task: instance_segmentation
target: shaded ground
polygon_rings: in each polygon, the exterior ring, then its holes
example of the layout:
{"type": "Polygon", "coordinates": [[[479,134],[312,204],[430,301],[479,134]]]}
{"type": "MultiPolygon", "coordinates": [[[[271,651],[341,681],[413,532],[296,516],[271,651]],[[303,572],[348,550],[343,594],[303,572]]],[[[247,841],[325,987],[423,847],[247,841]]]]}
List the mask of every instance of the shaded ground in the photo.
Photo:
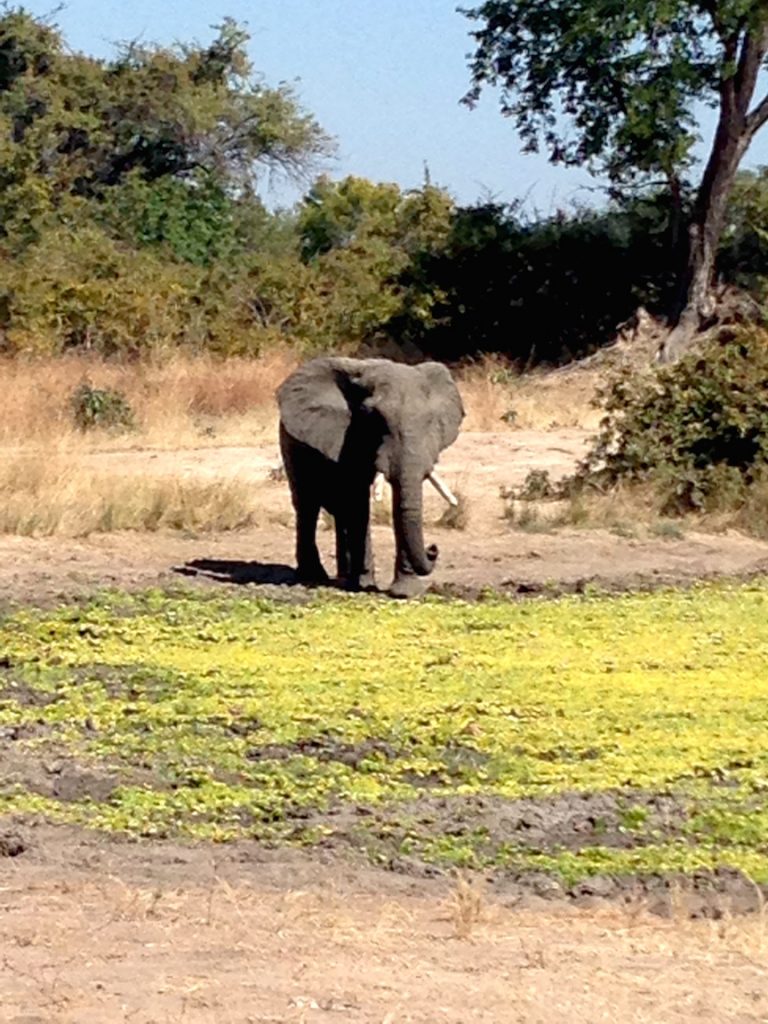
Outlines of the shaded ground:
{"type": "Polygon", "coordinates": [[[650,1024],[704,1021],[758,1024],[768,1017],[766,916],[691,923],[678,913],[672,899],[668,918],[649,917],[640,905],[568,909],[544,902],[535,910],[521,908],[516,897],[498,893],[480,879],[471,890],[444,879],[420,880],[295,853],[274,854],[244,843],[224,848],[118,843],[43,826],[27,829],[29,851],[3,861],[3,884],[0,888],[0,1019],[9,1024],[75,1024],[187,1022],[237,1024],[349,1020],[361,1024],[424,1024],[473,1022],[543,1024],[613,1020],[650,1024]]]}
{"type": "MultiPolygon", "coordinates": [[[[709,575],[739,576],[768,569],[768,544],[739,534],[688,534],[679,538],[632,538],[601,530],[561,530],[555,533],[529,533],[512,528],[504,518],[499,488],[520,485],[531,469],[546,469],[554,480],[571,471],[585,451],[589,434],[577,429],[464,434],[445,454],[439,469],[450,485],[469,499],[469,527],[462,531],[427,526],[428,540],[436,540],[442,552],[431,585],[447,592],[475,591],[484,587],[514,588],[594,580],[610,588],[632,587],[650,582],[683,582],[709,575]]],[[[280,462],[276,444],[244,448],[206,448],[197,450],[104,452],[80,456],[89,468],[130,475],[182,475],[204,480],[233,478],[252,480],[259,527],[225,535],[191,536],[148,534],[110,534],[72,541],[0,536],[0,594],[6,600],[43,601],[89,593],[100,586],[134,589],[155,585],[219,585],[226,583],[281,586],[292,582],[294,538],[287,484],[269,480],[270,469],[280,462]]],[[[391,578],[393,543],[391,526],[378,524],[373,530],[380,584],[386,586],[391,578]]],[[[441,499],[426,486],[426,519],[434,524],[446,508],[441,499]]],[[[320,549],[329,568],[333,568],[333,532],[327,529],[319,532],[320,549]]],[[[377,515],[386,518],[387,495],[377,515]]]]}

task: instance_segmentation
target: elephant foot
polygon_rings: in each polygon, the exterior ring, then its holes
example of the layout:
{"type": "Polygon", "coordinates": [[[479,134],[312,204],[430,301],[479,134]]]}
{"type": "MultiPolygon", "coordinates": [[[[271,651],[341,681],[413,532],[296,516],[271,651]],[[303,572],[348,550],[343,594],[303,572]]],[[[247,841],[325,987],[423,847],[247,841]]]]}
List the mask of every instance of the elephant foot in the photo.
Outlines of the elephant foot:
{"type": "Polygon", "coordinates": [[[422,578],[415,576],[400,576],[396,577],[389,589],[388,594],[392,597],[400,599],[407,599],[421,596],[427,591],[427,584],[422,578]]]}
{"type": "Polygon", "coordinates": [[[372,573],[366,573],[358,577],[348,577],[341,580],[341,583],[344,589],[350,592],[378,592],[378,588],[376,584],[375,575],[372,573]]]}
{"type": "Polygon", "coordinates": [[[376,583],[375,575],[372,571],[364,574],[360,577],[359,584],[359,589],[364,592],[370,593],[374,593],[378,592],[378,587],[376,583]]]}
{"type": "Polygon", "coordinates": [[[297,573],[297,579],[300,584],[311,586],[321,586],[329,584],[330,578],[320,563],[313,565],[299,566],[297,573]]]}

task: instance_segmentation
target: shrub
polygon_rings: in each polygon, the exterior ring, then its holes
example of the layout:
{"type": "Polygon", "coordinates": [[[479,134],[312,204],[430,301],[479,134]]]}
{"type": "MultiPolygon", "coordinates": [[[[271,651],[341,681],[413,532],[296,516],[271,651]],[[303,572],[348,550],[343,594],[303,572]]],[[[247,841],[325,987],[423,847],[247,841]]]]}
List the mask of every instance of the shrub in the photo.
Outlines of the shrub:
{"type": "Polygon", "coordinates": [[[113,431],[129,431],[135,428],[135,419],[133,411],[125,396],[118,390],[110,388],[95,388],[88,380],[84,380],[74,392],[70,400],[76,426],[83,431],[94,429],[105,429],[113,431]]]}
{"type": "Polygon", "coordinates": [[[754,329],[712,341],[701,353],[689,355],[675,365],[641,377],[626,369],[613,378],[599,397],[607,411],[594,447],[576,478],[583,484],[613,486],[621,482],[650,482],[657,485],[664,514],[679,514],[689,511],[711,512],[742,505],[750,488],[764,477],[768,459],[768,335],[754,329]]]}

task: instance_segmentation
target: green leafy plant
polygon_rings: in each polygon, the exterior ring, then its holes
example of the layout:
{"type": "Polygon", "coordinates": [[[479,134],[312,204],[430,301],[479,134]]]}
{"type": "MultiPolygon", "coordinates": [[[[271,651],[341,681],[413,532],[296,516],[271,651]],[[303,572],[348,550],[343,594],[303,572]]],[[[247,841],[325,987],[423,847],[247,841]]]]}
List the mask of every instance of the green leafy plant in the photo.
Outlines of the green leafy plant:
{"type": "Polygon", "coordinates": [[[547,470],[532,469],[528,473],[522,486],[516,493],[517,499],[525,501],[530,501],[550,499],[557,496],[557,489],[553,484],[547,470]]]}
{"type": "Polygon", "coordinates": [[[101,429],[115,432],[130,431],[135,428],[135,419],[133,411],[127,399],[119,390],[110,388],[96,388],[86,379],[80,384],[71,397],[70,402],[76,427],[83,431],[101,429]]]}
{"type": "Polygon", "coordinates": [[[493,595],[476,604],[432,598],[408,608],[361,595],[286,602],[196,591],[103,594],[83,605],[18,610],[0,622],[0,729],[16,737],[6,751],[9,770],[0,782],[0,813],[28,814],[136,836],[353,845],[379,863],[404,855],[438,863],[552,872],[568,883],[595,873],[694,871],[726,865],[768,882],[768,707],[763,679],[768,635],[766,583],[759,582],[610,597],[592,592],[558,600],[508,601],[493,595]],[[78,789],[69,795],[43,783],[50,773],[29,771],[57,760],[78,789]],[[393,641],[381,658],[383,636],[393,641]]]}

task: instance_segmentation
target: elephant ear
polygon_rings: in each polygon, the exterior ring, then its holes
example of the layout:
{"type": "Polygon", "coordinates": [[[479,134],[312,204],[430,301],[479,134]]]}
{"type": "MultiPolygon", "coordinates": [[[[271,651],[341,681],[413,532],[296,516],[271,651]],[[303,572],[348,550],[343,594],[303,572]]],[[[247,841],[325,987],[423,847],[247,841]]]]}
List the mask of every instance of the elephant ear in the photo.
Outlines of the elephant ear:
{"type": "Polygon", "coordinates": [[[342,363],[349,361],[320,358],[306,363],[285,380],[277,392],[281,421],[288,433],[297,440],[319,451],[328,459],[338,461],[352,416],[350,408],[350,389],[355,387],[342,363]]]}
{"type": "Polygon", "coordinates": [[[465,412],[459,392],[448,369],[442,364],[434,362],[426,362],[416,368],[424,378],[428,409],[435,428],[432,456],[436,462],[441,451],[448,447],[456,440],[465,412]]]}

